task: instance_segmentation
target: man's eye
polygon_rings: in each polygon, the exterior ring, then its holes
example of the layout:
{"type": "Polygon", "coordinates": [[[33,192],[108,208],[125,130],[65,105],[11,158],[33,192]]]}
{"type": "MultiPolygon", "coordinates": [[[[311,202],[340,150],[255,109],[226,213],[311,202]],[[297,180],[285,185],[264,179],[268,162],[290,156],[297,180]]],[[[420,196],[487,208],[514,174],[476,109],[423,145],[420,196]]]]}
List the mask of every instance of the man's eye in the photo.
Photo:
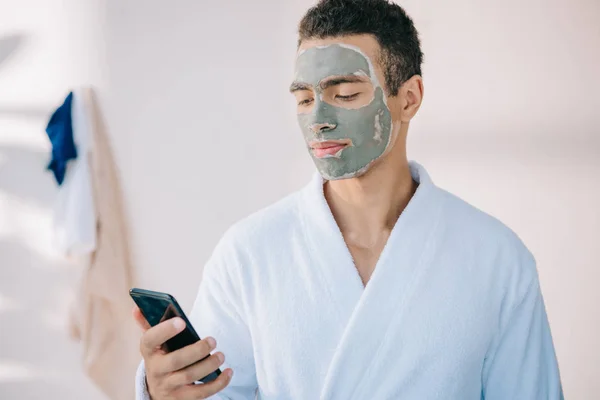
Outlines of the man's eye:
{"type": "Polygon", "coordinates": [[[335,98],[344,101],[350,101],[356,99],[360,93],[356,93],[354,94],[345,96],[341,95],[336,95],[335,98]]]}
{"type": "Polygon", "coordinates": [[[299,102],[298,105],[301,106],[310,105],[308,104],[312,103],[313,99],[311,97],[310,99],[306,99],[299,102]]]}

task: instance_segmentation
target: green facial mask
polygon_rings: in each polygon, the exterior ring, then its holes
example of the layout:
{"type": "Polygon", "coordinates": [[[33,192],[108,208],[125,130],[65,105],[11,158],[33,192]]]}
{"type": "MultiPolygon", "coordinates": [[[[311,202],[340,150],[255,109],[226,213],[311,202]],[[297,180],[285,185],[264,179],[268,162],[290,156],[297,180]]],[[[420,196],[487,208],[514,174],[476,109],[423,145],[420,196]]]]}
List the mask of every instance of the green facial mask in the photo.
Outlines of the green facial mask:
{"type": "Polygon", "coordinates": [[[365,173],[375,160],[382,156],[390,144],[392,128],[391,114],[387,106],[383,89],[377,80],[372,64],[367,56],[354,46],[335,44],[326,46],[310,48],[299,54],[296,60],[296,68],[295,81],[310,84],[314,91],[314,102],[310,113],[298,115],[298,120],[306,142],[349,139],[353,143],[337,154],[322,158],[316,157],[309,145],[308,150],[321,176],[327,180],[333,180],[357,177],[365,173]],[[369,104],[357,109],[348,109],[332,105],[322,100],[320,82],[326,78],[333,76],[348,76],[350,75],[362,75],[370,78],[374,88],[374,98],[369,104]],[[322,130],[315,128],[323,125],[327,127],[322,130]]]}

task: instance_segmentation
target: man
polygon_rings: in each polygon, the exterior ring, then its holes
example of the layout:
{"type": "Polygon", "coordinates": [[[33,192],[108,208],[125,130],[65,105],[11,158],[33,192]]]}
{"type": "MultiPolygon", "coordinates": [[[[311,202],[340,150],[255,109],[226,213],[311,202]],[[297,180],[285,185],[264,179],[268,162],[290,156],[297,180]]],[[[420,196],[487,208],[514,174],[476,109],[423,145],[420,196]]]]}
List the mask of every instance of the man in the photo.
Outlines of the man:
{"type": "Polygon", "coordinates": [[[134,316],[145,329],[140,345],[143,359],[138,375],[138,399],[253,399],[257,390],[260,399],[355,399],[557,400],[563,398],[558,368],[533,256],[514,233],[491,217],[435,186],[422,166],[407,161],[406,142],[409,123],[419,109],[423,95],[420,43],[413,23],[400,7],[385,0],[323,0],[307,12],[300,24],[295,77],[290,89],[297,101],[298,120],[312,158],[319,172],[306,188],[232,226],[221,240],[206,266],[190,320],[204,340],[167,355],[159,346],[184,328],[181,320],[171,320],[149,329],[137,309],[134,316]],[[221,366],[223,373],[217,380],[206,384],[191,384],[221,366]],[[209,358],[199,361],[217,348],[209,358]]]}

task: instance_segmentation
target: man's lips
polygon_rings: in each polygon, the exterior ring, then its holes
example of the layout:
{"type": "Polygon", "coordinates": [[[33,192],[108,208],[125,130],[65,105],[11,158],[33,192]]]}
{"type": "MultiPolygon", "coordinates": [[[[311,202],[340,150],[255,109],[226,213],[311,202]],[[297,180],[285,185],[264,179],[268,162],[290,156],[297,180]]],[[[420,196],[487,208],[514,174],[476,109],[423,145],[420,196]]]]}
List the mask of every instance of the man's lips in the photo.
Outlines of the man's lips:
{"type": "Polygon", "coordinates": [[[348,139],[343,140],[316,141],[310,141],[309,145],[315,157],[320,158],[335,157],[339,156],[344,149],[352,145],[351,141],[348,139]]]}

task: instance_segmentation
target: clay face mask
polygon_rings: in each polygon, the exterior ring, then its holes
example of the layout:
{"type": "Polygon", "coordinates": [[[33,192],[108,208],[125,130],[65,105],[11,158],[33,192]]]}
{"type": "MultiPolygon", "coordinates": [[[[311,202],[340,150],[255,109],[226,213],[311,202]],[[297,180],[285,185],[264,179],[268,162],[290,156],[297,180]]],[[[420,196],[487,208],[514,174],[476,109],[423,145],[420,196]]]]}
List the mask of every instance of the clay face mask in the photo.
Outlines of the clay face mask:
{"type": "Polygon", "coordinates": [[[331,180],[351,178],[359,176],[366,172],[373,162],[383,155],[390,143],[392,127],[391,115],[386,103],[384,91],[377,79],[371,61],[357,47],[336,44],[326,46],[310,48],[300,53],[296,60],[295,80],[291,88],[299,99],[298,120],[311,156],[318,170],[324,179],[331,180]]]}

